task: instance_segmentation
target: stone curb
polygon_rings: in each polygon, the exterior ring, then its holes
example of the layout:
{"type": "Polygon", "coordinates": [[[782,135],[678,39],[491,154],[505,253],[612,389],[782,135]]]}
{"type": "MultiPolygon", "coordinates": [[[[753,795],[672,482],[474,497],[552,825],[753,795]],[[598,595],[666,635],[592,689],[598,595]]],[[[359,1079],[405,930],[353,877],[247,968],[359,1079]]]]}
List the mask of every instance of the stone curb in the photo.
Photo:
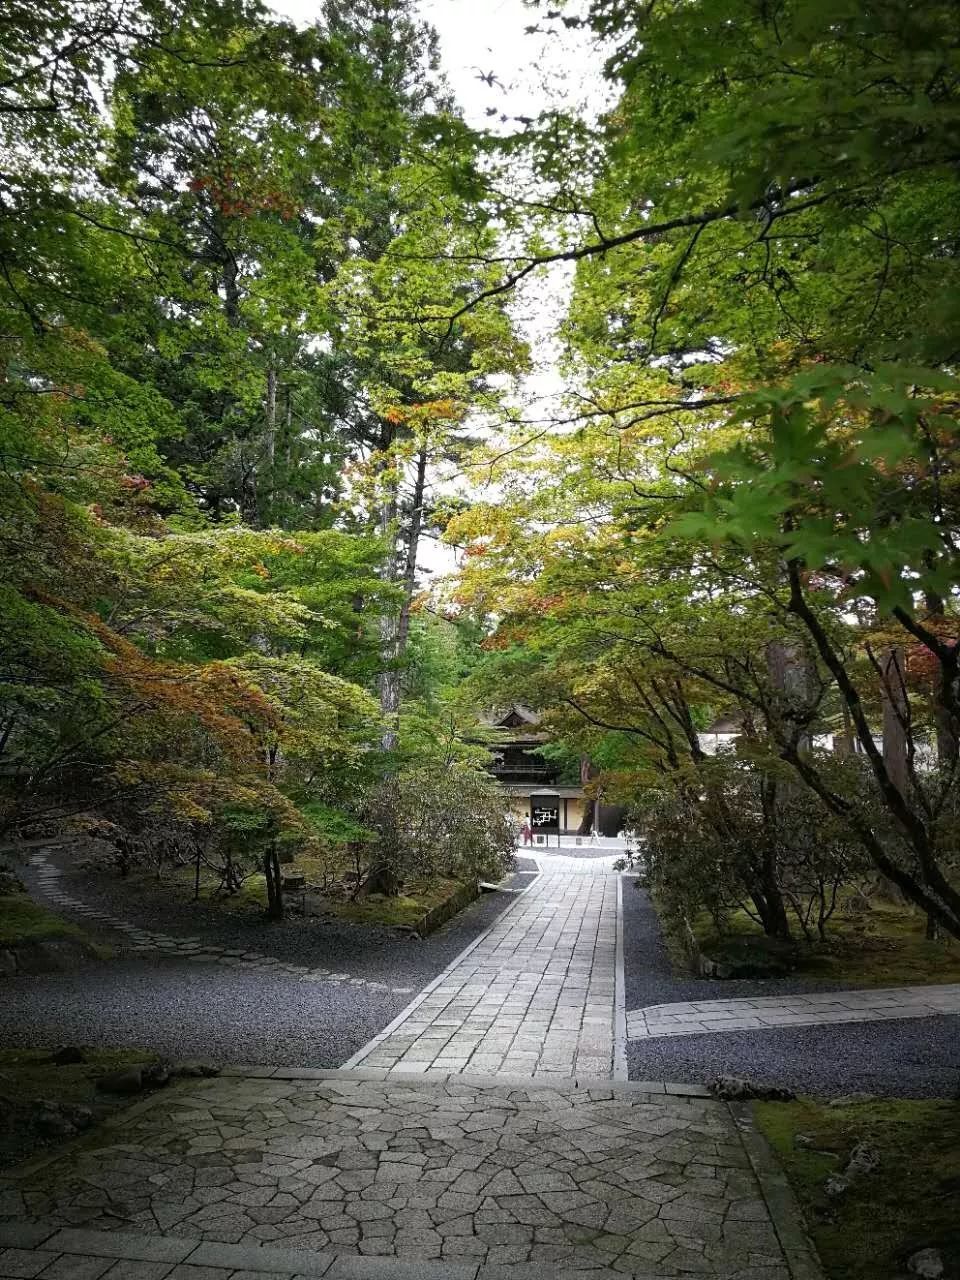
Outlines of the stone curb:
{"type": "Polygon", "coordinates": [[[236,1065],[222,1068],[217,1078],[236,1078],[357,1082],[373,1082],[431,1087],[438,1085],[461,1084],[471,1087],[495,1089],[581,1089],[585,1091],[603,1090],[618,1093],[642,1093],[681,1098],[717,1101],[704,1085],[663,1081],[630,1081],[598,1076],[583,1076],[491,1074],[440,1072],[426,1074],[376,1068],[355,1068],[323,1069],[236,1065]]]}
{"type": "Polygon", "coordinates": [[[454,957],[435,978],[422,989],[389,1023],[347,1060],[346,1068],[360,1068],[364,1060],[410,1016],[447,977],[450,972],[465,959],[501,924],[504,919],[518,907],[527,893],[536,883],[543,871],[537,862],[538,871],[531,879],[513,898],[495,920],[454,957]]]}
{"type": "Polygon", "coordinates": [[[825,1273],[813,1243],[808,1234],[799,1203],[773,1151],[756,1126],[751,1105],[745,1102],[729,1102],[728,1106],[738,1130],[745,1151],[752,1167],[788,1266],[792,1280],[825,1280],[825,1273]]]}
{"type": "MultiPolygon", "coordinates": [[[[494,1265],[470,1262],[432,1261],[403,1261],[395,1258],[371,1257],[261,1245],[243,1246],[171,1236],[149,1236],[141,1233],[105,1232],[81,1228],[44,1227],[37,1224],[0,1223],[0,1256],[7,1247],[16,1252],[37,1251],[39,1268],[59,1257],[61,1265],[74,1257],[79,1263],[92,1258],[135,1263],[142,1262],[163,1266],[166,1274],[188,1274],[187,1268],[213,1268],[223,1275],[275,1275],[298,1280],[428,1280],[560,1280],[585,1274],[595,1278],[610,1276],[622,1280],[623,1273],[607,1271],[574,1272],[562,1267],[536,1264],[494,1265]]],[[[631,1272],[635,1280],[666,1280],[650,1272],[631,1272]]],[[[20,1270],[16,1274],[36,1274],[20,1270]]]]}
{"type": "Polygon", "coordinates": [[[619,874],[617,882],[614,1013],[613,1076],[620,1081],[628,1081],[629,1071],[627,1051],[628,1037],[625,986],[624,932],[623,876],[619,874]]]}

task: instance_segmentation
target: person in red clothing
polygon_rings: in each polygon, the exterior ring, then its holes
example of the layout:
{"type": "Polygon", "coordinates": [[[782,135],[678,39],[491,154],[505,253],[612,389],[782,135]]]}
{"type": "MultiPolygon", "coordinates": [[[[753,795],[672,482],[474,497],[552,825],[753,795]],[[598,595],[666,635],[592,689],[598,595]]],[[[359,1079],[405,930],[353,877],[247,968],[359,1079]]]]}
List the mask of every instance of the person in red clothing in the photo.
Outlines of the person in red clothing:
{"type": "Polygon", "coordinates": [[[521,826],[521,833],[524,846],[530,845],[532,842],[532,831],[528,820],[525,818],[521,826]]]}

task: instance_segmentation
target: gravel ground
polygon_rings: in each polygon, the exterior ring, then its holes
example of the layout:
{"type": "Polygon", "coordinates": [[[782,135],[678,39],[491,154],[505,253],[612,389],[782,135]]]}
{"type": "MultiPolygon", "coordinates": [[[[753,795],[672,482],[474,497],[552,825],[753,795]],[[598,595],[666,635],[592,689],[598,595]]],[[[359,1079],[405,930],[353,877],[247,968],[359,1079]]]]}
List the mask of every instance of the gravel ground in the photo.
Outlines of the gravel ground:
{"type": "Polygon", "coordinates": [[[763,1031],[673,1037],[633,1043],[628,1048],[629,1078],[704,1083],[722,1072],[789,1087],[801,1093],[836,1096],[860,1091],[894,1097],[956,1097],[960,1088],[960,1016],[763,1031]]]}
{"type": "MultiPolygon", "coordinates": [[[[87,880],[68,891],[125,918],[171,934],[203,935],[206,940],[241,945],[290,962],[335,968],[354,976],[413,989],[406,995],[357,985],[304,982],[294,977],[212,965],[199,966],[186,960],[126,956],[80,973],[43,975],[6,982],[0,1007],[0,1045],[9,1047],[59,1045],[70,1041],[89,1045],[145,1047],[173,1057],[205,1056],[219,1062],[337,1067],[406,1007],[410,1000],[516,899],[510,893],[487,893],[438,931],[420,942],[383,929],[371,929],[339,922],[290,921],[278,927],[216,916],[209,927],[183,905],[156,902],[148,895],[133,903],[129,893],[95,894],[87,880]]],[[[522,888],[534,877],[517,873],[507,887],[522,888]]]]}
{"type": "Polygon", "coordinates": [[[49,1046],[70,1043],[97,1046],[146,1047],[171,1058],[200,1057],[220,1063],[338,1067],[388,1022],[413,998],[359,987],[306,982],[254,972],[173,961],[148,962],[124,960],[81,973],[37,976],[6,983],[0,1011],[0,1044],[10,1047],[49,1046]]]}
{"type": "MultiPolygon", "coordinates": [[[[67,875],[62,883],[78,897],[148,928],[256,950],[289,962],[335,968],[356,977],[412,988],[411,994],[301,981],[292,976],[192,964],[184,960],[127,956],[79,974],[54,974],[7,982],[0,1005],[0,1045],[13,1047],[77,1042],[91,1045],[147,1047],[172,1057],[206,1056],[221,1062],[337,1067],[368,1041],[514,900],[512,894],[488,893],[423,942],[342,922],[290,921],[278,926],[204,910],[102,876],[96,883],[67,875]]],[[[900,1096],[954,1096],[960,1084],[960,1017],[665,1038],[629,1046],[630,1078],[701,1082],[720,1072],[742,1074],[828,1095],[863,1090],[900,1096]]],[[[645,895],[624,878],[624,943],[627,1010],[667,1002],[829,989],[829,984],[779,979],[716,982],[673,975],[655,913],[645,895]]],[[[517,889],[531,882],[529,859],[518,859],[519,871],[508,884],[517,889]]]]}
{"type": "MultiPolygon", "coordinates": [[[[834,1096],[857,1091],[907,1097],[955,1097],[960,1086],[960,1017],[947,1017],[763,1031],[668,1037],[628,1045],[629,1078],[704,1083],[718,1073],[743,1075],[803,1091],[834,1096]]],[[[798,993],[836,988],[836,984],[789,979],[769,979],[718,981],[674,976],[655,912],[646,894],[624,877],[624,951],[626,1008],[630,1010],[660,1003],[798,993]]]]}

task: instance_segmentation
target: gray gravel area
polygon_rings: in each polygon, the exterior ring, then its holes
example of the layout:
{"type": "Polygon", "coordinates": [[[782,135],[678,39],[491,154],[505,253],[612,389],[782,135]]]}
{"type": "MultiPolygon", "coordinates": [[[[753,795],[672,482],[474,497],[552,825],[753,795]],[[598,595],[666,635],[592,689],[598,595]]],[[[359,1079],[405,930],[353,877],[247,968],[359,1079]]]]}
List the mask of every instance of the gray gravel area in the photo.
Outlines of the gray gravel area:
{"type": "MultiPolygon", "coordinates": [[[[71,1041],[92,1045],[142,1046],[174,1057],[204,1055],[220,1062],[327,1067],[339,1066],[400,1012],[412,998],[515,901],[514,893],[488,892],[437,932],[421,941],[386,930],[325,921],[289,921],[279,926],[216,917],[212,926],[192,915],[188,905],[154,902],[146,895],[135,905],[126,894],[100,895],[85,879],[72,884],[76,895],[113,913],[172,935],[189,934],[262,952],[293,963],[328,967],[410,991],[402,994],[358,985],[305,982],[291,975],[196,964],[176,958],[144,958],[127,955],[79,973],[42,975],[7,981],[0,1006],[0,1046],[56,1045],[71,1041]]],[[[523,889],[534,877],[521,873],[511,877],[506,887],[523,889]]],[[[94,933],[91,920],[83,920],[84,928],[94,933]]]]}
{"type": "MultiPolygon", "coordinates": [[[[628,1047],[629,1078],[704,1083],[719,1073],[731,1073],[784,1085],[799,1091],[835,1096],[856,1091],[907,1097],[956,1096],[960,1085],[960,1018],[950,1017],[670,1037],[632,1043],[628,1047]]],[[[716,981],[675,975],[662,936],[659,921],[646,893],[636,888],[633,877],[624,877],[624,957],[626,1006],[628,1010],[664,1003],[799,993],[835,989],[836,985],[799,979],[763,979],[716,981]]]]}
{"type": "Polygon", "coordinates": [[[765,1031],[682,1036],[632,1043],[628,1049],[629,1078],[705,1083],[718,1074],[731,1074],[782,1085],[801,1093],[836,1096],[860,1091],[894,1097],[957,1097],[960,1090],[960,1017],[953,1016],[886,1022],[846,1024],[765,1031]]]}
{"type": "Polygon", "coordinates": [[[72,974],[50,974],[7,982],[0,1008],[0,1045],[7,1047],[53,1046],[68,1043],[96,1046],[144,1047],[173,1058],[202,1057],[221,1063],[337,1067],[370,1039],[414,997],[344,985],[330,986],[244,971],[172,961],[155,962],[125,960],[72,974]]]}

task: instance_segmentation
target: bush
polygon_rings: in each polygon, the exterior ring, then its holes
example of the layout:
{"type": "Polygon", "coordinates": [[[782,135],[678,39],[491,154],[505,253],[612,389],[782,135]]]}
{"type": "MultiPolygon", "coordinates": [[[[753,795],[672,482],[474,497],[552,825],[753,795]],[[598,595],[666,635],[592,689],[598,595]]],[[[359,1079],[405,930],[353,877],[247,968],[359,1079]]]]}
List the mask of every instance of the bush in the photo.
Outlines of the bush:
{"type": "MultiPolygon", "coordinates": [[[[723,934],[731,913],[744,910],[770,937],[789,938],[792,918],[807,939],[824,936],[826,925],[838,905],[840,885],[866,874],[866,857],[858,840],[840,819],[777,770],[776,763],[766,767],[731,753],[706,759],[693,768],[670,777],[663,786],[647,793],[635,817],[646,838],[645,858],[646,874],[670,918],[687,923],[704,911],[710,915],[718,934],[723,934]]],[[[863,785],[858,762],[834,758],[825,766],[835,774],[833,785],[847,789],[855,801],[863,785]]]]}
{"type": "Polygon", "coordinates": [[[502,879],[512,862],[514,837],[500,790],[494,780],[477,766],[456,759],[406,767],[383,781],[371,795],[365,820],[375,833],[375,840],[364,848],[366,866],[358,867],[357,891],[396,893],[407,883],[439,876],[467,881],[502,879]]]}

